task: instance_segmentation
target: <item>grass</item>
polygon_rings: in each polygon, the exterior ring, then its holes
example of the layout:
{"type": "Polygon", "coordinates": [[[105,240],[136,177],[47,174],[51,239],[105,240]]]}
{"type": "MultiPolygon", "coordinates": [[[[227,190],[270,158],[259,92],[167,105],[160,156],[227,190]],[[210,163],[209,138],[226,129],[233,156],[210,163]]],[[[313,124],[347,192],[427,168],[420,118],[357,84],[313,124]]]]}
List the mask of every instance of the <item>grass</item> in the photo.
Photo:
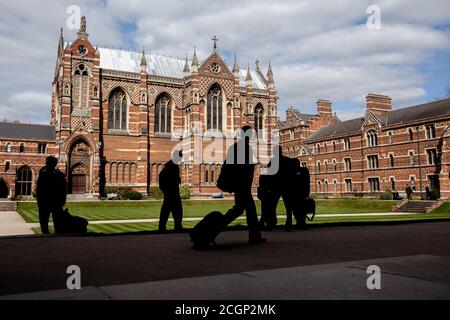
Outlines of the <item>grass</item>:
{"type": "MultiPolygon", "coordinates": [[[[72,214],[84,217],[90,221],[103,220],[147,219],[158,218],[162,201],[102,201],[80,202],[69,202],[66,206],[72,214]]],[[[317,214],[374,213],[389,212],[391,208],[396,202],[392,201],[357,199],[340,199],[336,200],[316,200],[317,208],[317,214]]],[[[183,217],[202,217],[208,213],[216,210],[224,213],[233,206],[234,201],[230,200],[183,200],[183,217]]],[[[18,202],[18,211],[27,223],[34,223],[38,222],[38,212],[36,202],[18,202]]],[[[282,201],[280,201],[276,211],[282,215],[285,211],[282,201]]],[[[258,213],[260,211],[260,201],[255,201],[258,213]]]]}
{"type": "Polygon", "coordinates": [[[431,212],[434,214],[442,214],[449,213],[450,211],[450,202],[445,202],[445,203],[431,212]]]}
{"type": "MultiPolygon", "coordinates": [[[[346,217],[321,217],[319,213],[311,224],[318,225],[326,223],[359,222],[380,222],[403,221],[410,221],[444,219],[450,219],[450,212],[448,211],[443,213],[421,214],[416,215],[386,216],[346,217]]],[[[96,233],[111,234],[147,231],[154,231],[158,229],[158,223],[154,222],[141,222],[139,223],[125,223],[103,224],[92,224],[88,225],[88,232],[96,233]]],[[[184,228],[189,229],[193,227],[198,221],[184,221],[183,224],[184,228]]],[[[235,221],[230,225],[235,226],[239,225],[244,226],[246,225],[245,219],[240,219],[235,221]]],[[[278,225],[283,226],[285,222],[285,218],[278,218],[278,225]]],[[[167,225],[168,230],[173,229],[173,224],[170,220],[167,225]]],[[[37,234],[41,233],[40,227],[37,227],[32,230],[37,234]]],[[[50,232],[53,232],[53,227],[50,227],[50,232]]]]}

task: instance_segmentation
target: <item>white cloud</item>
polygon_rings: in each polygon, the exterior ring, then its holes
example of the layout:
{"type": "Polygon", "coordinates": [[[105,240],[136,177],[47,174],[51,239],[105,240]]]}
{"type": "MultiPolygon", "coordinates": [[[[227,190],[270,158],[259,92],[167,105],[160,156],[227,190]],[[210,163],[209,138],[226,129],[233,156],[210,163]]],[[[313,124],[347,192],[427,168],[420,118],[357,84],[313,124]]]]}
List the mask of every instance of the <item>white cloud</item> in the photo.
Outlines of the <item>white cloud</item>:
{"type": "Polygon", "coordinates": [[[236,50],[240,64],[242,68],[257,58],[261,60],[261,65],[267,67],[267,61],[271,58],[279,98],[280,115],[288,105],[301,106],[303,112],[314,111],[315,101],[320,98],[328,98],[340,108],[335,111],[347,117],[361,112],[367,92],[385,93],[392,96],[394,105],[406,105],[427,97],[426,86],[427,80],[425,62],[429,63],[437,52],[450,53],[449,42],[450,7],[447,0],[420,1],[416,0],[355,0],[333,1],[295,0],[283,1],[261,0],[239,1],[232,0],[214,1],[206,0],[188,1],[102,0],[90,1],[86,0],[42,1],[36,2],[17,0],[13,2],[1,1],[0,7],[0,67],[3,71],[0,75],[0,117],[17,118],[28,121],[48,122],[50,96],[59,30],[63,25],[66,40],[74,40],[77,30],[66,30],[67,10],[68,5],[79,5],[82,14],[87,16],[89,39],[95,44],[140,50],[144,45],[147,51],[182,57],[187,53],[191,56],[194,45],[200,57],[206,58],[212,50],[211,38],[215,33],[219,38],[219,52],[229,57],[236,50]],[[365,27],[366,8],[373,3],[381,8],[381,30],[371,31],[365,27]],[[26,112],[17,112],[15,106],[19,102],[26,112]]]}

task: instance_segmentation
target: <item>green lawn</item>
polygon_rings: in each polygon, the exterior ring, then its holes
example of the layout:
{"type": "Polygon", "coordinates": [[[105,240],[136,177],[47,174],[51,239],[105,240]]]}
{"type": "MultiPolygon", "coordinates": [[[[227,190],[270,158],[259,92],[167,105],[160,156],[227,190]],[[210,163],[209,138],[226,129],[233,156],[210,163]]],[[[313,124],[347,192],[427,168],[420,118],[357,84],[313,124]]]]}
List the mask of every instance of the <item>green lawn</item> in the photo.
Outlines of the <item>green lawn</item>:
{"type": "Polygon", "coordinates": [[[450,213],[450,202],[445,202],[444,204],[437,208],[431,213],[435,214],[441,214],[450,213]]]}
{"type": "MultiPolygon", "coordinates": [[[[375,222],[398,221],[426,220],[441,219],[450,219],[450,212],[448,211],[444,213],[438,213],[414,215],[391,216],[349,217],[323,217],[317,215],[313,222],[309,222],[315,225],[319,225],[325,223],[354,222],[375,222]]],[[[88,232],[108,234],[145,231],[154,231],[158,229],[158,223],[152,222],[146,223],[126,223],[104,224],[92,224],[88,225],[88,232]]],[[[198,221],[184,221],[183,226],[188,229],[193,227],[198,221]]],[[[233,221],[232,226],[241,225],[246,225],[245,219],[233,221]]],[[[278,226],[283,226],[285,219],[279,218],[278,221],[278,226]]],[[[35,233],[40,234],[42,230],[38,227],[32,229],[35,233]]],[[[168,230],[173,229],[173,223],[169,221],[167,225],[168,230]]],[[[50,231],[53,232],[53,228],[49,227],[50,231]]]]}
{"type": "MultiPolygon", "coordinates": [[[[73,202],[67,203],[67,207],[72,214],[84,217],[90,221],[101,220],[147,219],[154,218],[159,218],[159,214],[162,201],[92,201],[90,202],[73,202]]],[[[359,199],[339,199],[337,200],[316,200],[317,206],[317,214],[328,213],[328,214],[359,213],[370,213],[389,212],[391,208],[396,202],[390,201],[359,199]]],[[[208,213],[215,210],[225,213],[235,203],[231,200],[183,200],[183,217],[202,217],[208,213]]],[[[18,202],[18,211],[26,222],[33,223],[38,222],[37,206],[35,202],[18,202]]],[[[284,214],[285,211],[281,200],[276,211],[280,214],[284,214]]],[[[257,210],[260,212],[260,201],[256,201],[257,210]]]]}

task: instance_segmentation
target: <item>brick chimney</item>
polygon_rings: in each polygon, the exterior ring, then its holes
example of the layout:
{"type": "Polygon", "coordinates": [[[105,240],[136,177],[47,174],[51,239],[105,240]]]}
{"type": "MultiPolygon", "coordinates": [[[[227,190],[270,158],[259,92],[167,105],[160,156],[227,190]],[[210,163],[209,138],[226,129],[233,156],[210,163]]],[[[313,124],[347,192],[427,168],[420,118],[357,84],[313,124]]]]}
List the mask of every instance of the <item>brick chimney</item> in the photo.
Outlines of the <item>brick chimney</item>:
{"type": "Polygon", "coordinates": [[[374,114],[377,116],[380,116],[388,112],[392,111],[392,100],[389,96],[377,94],[369,93],[366,97],[367,110],[369,110],[374,114]]]}
{"type": "Polygon", "coordinates": [[[321,116],[328,116],[332,117],[333,116],[332,112],[332,108],[331,103],[329,100],[319,99],[317,102],[317,111],[320,117],[321,116]]]}

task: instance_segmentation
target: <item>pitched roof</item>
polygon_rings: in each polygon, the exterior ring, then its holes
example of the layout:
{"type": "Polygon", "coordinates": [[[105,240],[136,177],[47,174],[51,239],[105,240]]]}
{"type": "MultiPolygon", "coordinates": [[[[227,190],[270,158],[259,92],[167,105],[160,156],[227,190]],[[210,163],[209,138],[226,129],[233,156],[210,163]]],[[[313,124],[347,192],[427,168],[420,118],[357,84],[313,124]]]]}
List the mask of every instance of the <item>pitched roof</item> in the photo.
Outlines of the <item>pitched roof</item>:
{"type": "Polygon", "coordinates": [[[284,121],[278,121],[278,128],[281,129],[285,129],[302,125],[304,126],[307,125],[308,121],[309,121],[315,117],[316,117],[316,115],[310,114],[306,114],[302,113],[298,110],[293,108],[294,107],[290,107],[286,112],[286,120],[284,121]]]}
{"type": "MultiPolygon", "coordinates": [[[[99,47],[100,57],[100,68],[127,72],[140,73],[140,64],[142,57],[142,53],[132,51],[99,47]]],[[[146,53],[145,56],[147,64],[147,72],[152,75],[156,75],[166,77],[182,79],[185,76],[183,72],[185,63],[185,59],[170,57],[156,54],[146,53]]],[[[252,82],[254,88],[263,90],[267,89],[265,82],[256,71],[250,70],[253,81],[252,82]]],[[[240,82],[240,86],[245,87],[245,78],[247,70],[241,69],[239,70],[240,82]]]]}
{"type": "MultiPolygon", "coordinates": [[[[427,103],[394,110],[379,117],[382,127],[386,126],[406,124],[416,121],[432,118],[446,116],[450,116],[450,99],[445,99],[443,100],[433,101],[427,103]]],[[[307,142],[324,139],[329,137],[349,134],[361,131],[360,130],[364,121],[364,117],[339,122],[334,125],[326,126],[322,127],[306,139],[307,142]]]]}
{"type": "Polygon", "coordinates": [[[14,138],[23,139],[46,140],[55,140],[55,130],[54,126],[50,125],[26,124],[22,123],[4,122],[0,122],[0,138],[14,138]]]}

